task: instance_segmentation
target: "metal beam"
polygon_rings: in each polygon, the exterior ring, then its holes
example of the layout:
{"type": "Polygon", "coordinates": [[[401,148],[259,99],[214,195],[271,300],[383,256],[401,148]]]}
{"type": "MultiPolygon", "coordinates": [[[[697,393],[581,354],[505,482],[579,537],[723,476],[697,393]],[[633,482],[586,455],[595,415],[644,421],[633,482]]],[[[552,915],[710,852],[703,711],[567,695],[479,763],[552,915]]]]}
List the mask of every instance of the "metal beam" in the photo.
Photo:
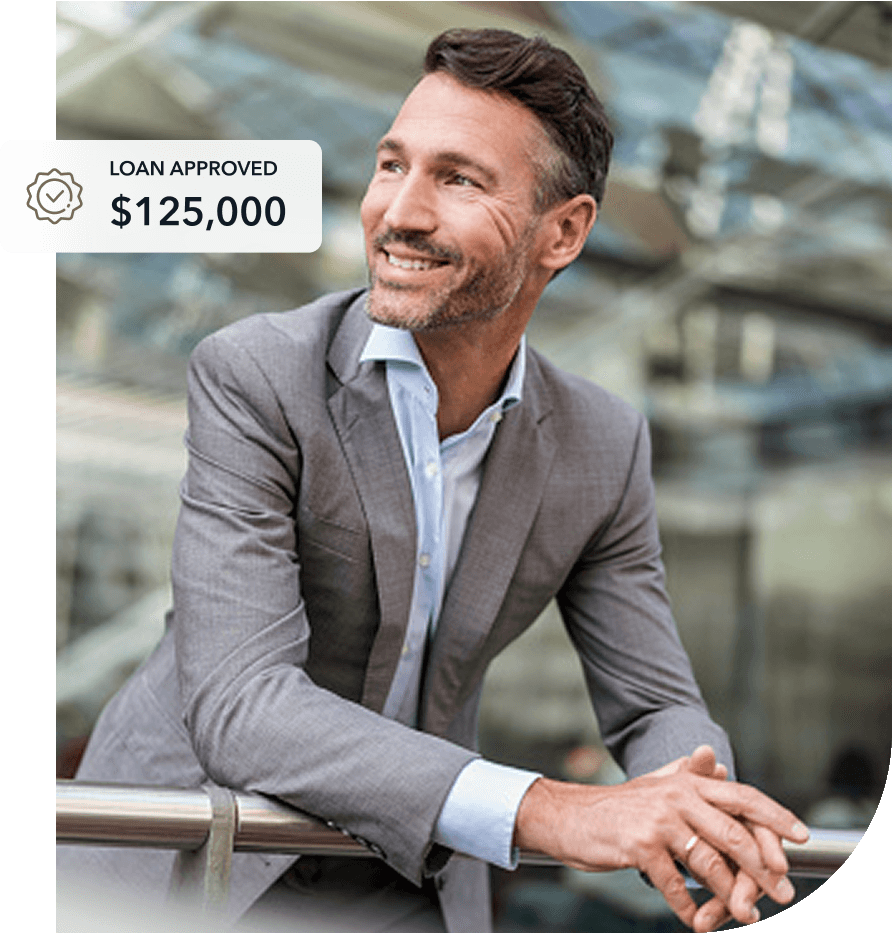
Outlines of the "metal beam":
{"type": "MultiPolygon", "coordinates": [[[[194,851],[208,843],[214,820],[213,794],[222,789],[214,786],[186,789],[145,786],[103,784],[57,780],[57,842],[63,844],[104,845],[163,848],[194,851]]],[[[368,849],[348,836],[328,827],[322,822],[276,800],[240,791],[223,791],[232,797],[234,819],[231,832],[232,850],[286,854],[357,856],[371,857],[368,849]]],[[[845,862],[863,836],[860,832],[811,829],[811,839],[803,845],[784,843],[792,876],[828,877],[845,862]]],[[[557,861],[532,851],[521,852],[521,862],[536,865],[558,865],[557,861]]],[[[226,801],[218,800],[218,811],[226,810],[226,801]]],[[[218,861],[217,870],[228,869],[218,861]]]]}

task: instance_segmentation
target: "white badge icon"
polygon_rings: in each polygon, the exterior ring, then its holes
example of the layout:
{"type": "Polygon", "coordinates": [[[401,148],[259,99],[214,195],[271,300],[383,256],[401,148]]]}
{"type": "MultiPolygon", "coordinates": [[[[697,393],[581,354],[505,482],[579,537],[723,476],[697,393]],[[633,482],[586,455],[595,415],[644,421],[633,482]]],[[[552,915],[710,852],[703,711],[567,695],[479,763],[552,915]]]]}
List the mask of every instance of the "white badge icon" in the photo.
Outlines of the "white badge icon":
{"type": "Polygon", "coordinates": [[[63,220],[70,220],[76,210],[82,206],[81,196],[82,188],[75,180],[71,173],[64,173],[54,168],[47,172],[38,172],[33,182],[27,187],[28,195],[27,206],[32,209],[39,220],[49,220],[53,225],[63,220]]]}

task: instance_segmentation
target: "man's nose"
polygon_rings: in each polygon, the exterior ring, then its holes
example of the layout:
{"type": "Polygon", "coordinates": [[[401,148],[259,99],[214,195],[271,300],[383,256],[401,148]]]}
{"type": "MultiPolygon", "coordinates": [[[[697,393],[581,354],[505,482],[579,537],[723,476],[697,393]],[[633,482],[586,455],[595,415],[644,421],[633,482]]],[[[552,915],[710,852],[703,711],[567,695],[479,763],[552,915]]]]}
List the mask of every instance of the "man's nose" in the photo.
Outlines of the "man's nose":
{"type": "Polygon", "coordinates": [[[435,194],[433,187],[420,173],[410,171],[403,177],[398,185],[394,185],[390,201],[385,211],[384,221],[392,230],[416,230],[431,233],[437,225],[435,194]]]}

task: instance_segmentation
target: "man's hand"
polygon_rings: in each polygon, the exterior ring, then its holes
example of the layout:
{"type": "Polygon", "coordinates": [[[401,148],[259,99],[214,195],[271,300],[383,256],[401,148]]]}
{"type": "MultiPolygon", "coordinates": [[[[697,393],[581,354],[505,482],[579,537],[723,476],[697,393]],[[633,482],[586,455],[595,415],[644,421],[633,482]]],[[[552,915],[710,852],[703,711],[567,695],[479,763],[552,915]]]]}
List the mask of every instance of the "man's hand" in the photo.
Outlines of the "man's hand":
{"type": "Polygon", "coordinates": [[[793,814],[753,788],[724,780],[727,773],[717,764],[711,749],[698,749],[690,758],[681,759],[655,772],[615,786],[588,786],[538,779],[521,801],[516,824],[516,842],[520,847],[546,853],[570,866],[591,872],[633,867],[645,872],[683,922],[699,931],[714,928],[729,913],[742,922],[753,922],[752,907],[760,889],[780,903],[787,903],[795,894],[785,872],[788,867],[779,838],[805,842],[808,832],[793,814]],[[681,861],[717,896],[698,911],[674,862],[681,861]]]}
{"type": "MultiPolygon", "coordinates": [[[[698,933],[717,929],[732,917],[743,923],[753,923],[761,918],[755,903],[763,893],[756,882],[748,875],[735,866],[731,865],[732,879],[720,871],[721,876],[725,882],[721,890],[715,896],[700,907],[691,926],[698,933]]],[[[711,747],[705,745],[697,748],[690,757],[681,758],[651,774],[674,773],[683,767],[702,776],[724,780],[728,777],[727,767],[717,764],[714,752],[711,747]]],[[[769,829],[763,826],[749,826],[762,849],[767,862],[782,866],[785,874],[788,866],[779,838],[769,829]]],[[[698,840],[696,847],[692,847],[687,862],[688,871],[702,884],[707,887],[697,866],[716,858],[717,852],[698,840]]]]}

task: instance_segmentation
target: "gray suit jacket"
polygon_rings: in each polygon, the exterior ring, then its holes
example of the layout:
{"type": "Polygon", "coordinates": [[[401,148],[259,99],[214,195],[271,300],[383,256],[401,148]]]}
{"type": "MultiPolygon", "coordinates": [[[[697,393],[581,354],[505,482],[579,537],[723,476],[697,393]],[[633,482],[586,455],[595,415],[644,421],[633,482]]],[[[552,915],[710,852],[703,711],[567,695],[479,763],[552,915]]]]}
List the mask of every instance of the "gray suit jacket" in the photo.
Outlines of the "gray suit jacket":
{"type": "MultiPolygon", "coordinates": [[[[584,380],[562,373],[529,349],[522,404],[505,413],[488,455],[477,501],[430,652],[423,693],[420,730],[411,730],[379,716],[397,663],[409,612],[416,538],[411,489],[380,363],[357,363],[370,328],[361,291],[329,296],[297,311],[251,317],[210,336],[193,353],[189,378],[189,455],[173,557],[174,606],[160,647],[109,705],[95,729],[78,778],[192,786],[208,781],[274,795],[349,832],[409,878],[419,881],[444,854],[430,841],[439,811],[457,774],[474,756],[477,710],[482,680],[490,660],[556,599],[580,655],[604,741],[630,774],[642,773],[709,741],[730,765],[726,736],[709,719],[674,627],[663,583],[645,421],[626,404],[584,380]]],[[[455,857],[442,873],[441,898],[449,930],[481,933],[488,928],[485,865],[455,857]]],[[[241,854],[234,860],[231,913],[239,914],[286,868],[290,858],[241,854]]],[[[135,884],[154,889],[167,883],[171,856],[95,849],[92,857],[135,884]]]]}

